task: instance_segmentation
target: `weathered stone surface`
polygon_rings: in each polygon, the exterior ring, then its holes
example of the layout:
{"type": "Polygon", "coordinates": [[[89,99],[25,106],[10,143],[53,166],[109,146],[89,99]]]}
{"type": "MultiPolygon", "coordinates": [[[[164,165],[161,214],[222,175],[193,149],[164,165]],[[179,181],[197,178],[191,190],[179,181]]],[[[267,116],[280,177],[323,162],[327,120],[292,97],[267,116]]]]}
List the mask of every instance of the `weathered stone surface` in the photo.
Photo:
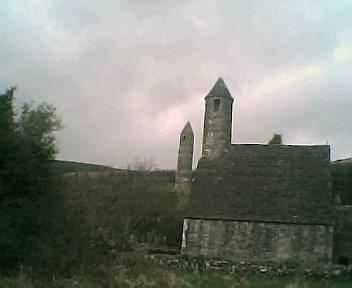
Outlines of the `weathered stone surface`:
{"type": "Polygon", "coordinates": [[[334,265],[322,263],[317,263],[314,265],[306,265],[290,263],[284,263],[268,262],[263,265],[255,262],[247,262],[243,261],[239,262],[222,260],[199,256],[200,257],[194,257],[186,255],[175,255],[156,254],[150,255],[150,259],[157,263],[179,269],[202,273],[208,271],[216,271],[225,273],[244,275],[249,276],[256,275],[256,277],[270,278],[289,277],[324,279],[349,281],[352,280],[352,267],[348,266],[334,265]]]}
{"type": "Polygon", "coordinates": [[[187,205],[192,184],[191,180],[192,178],[192,164],[193,160],[194,138],[194,134],[190,123],[188,121],[180,134],[179,150],[177,167],[175,181],[175,189],[178,196],[178,207],[182,209],[187,205]]]}
{"type": "Polygon", "coordinates": [[[205,98],[205,109],[203,139],[202,155],[211,159],[215,159],[225,151],[226,151],[227,147],[231,142],[232,122],[232,105],[234,101],[230,93],[223,80],[219,78],[212,89],[205,98]]]}
{"type": "Polygon", "coordinates": [[[331,163],[332,176],[333,180],[333,189],[335,194],[335,198],[339,200],[339,204],[348,205],[352,205],[352,159],[350,158],[341,160],[335,161],[331,163]]]}
{"type": "Polygon", "coordinates": [[[333,221],[332,217],[333,199],[331,188],[330,161],[329,146],[301,146],[279,145],[235,144],[228,146],[229,152],[224,154],[215,161],[203,157],[199,162],[189,201],[188,217],[193,218],[218,219],[273,222],[319,224],[331,224],[333,221]]]}
{"type": "Polygon", "coordinates": [[[313,225],[247,222],[212,220],[190,219],[185,219],[187,229],[184,233],[182,248],[182,253],[193,256],[203,255],[212,258],[217,258],[226,259],[238,262],[242,261],[247,262],[282,262],[305,263],[330,263],[332,255],[333,225],[313,225]]]}
{"type": "Polygon", "coordinates": [[[335,208],[335,217],[334,246],[334,263],[344,264],[347,265],[347,264],[352,265],[352,206],[344,205],[337,205],[335,208]]]}

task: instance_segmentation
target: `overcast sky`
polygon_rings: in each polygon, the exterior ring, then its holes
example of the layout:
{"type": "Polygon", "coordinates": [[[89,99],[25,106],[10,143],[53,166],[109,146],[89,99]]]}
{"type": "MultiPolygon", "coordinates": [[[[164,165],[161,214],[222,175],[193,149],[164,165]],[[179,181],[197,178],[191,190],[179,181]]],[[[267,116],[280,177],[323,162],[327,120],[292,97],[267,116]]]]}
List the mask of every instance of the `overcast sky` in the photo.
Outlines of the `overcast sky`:
{"type": "Polygon", "coordinates": [[[205,0],[196,1],[156,0],[141,1],[95,0],[0,0],[0,87],[1,91],[12,85],[18,85],[16,102],[18,106],[25,101],[48,102],[56,106],[65,126],[58,136],[60,150],[59,159],[89,162],[125,167],[137,157],[141,159],[153,157],[159,168],[174,168],[176,164],[180,130],[189,119],[194,129],[196,142],[196,160],[200,155],[203,123],[204,97],[219,76],[223,78],[235,99],[234,114],[233,143],[266,143],[275,131],[283,134],[284,142],[290,144],[331,144],[332,160],[352,156],[352,0],[291,1],[205,0]]]}

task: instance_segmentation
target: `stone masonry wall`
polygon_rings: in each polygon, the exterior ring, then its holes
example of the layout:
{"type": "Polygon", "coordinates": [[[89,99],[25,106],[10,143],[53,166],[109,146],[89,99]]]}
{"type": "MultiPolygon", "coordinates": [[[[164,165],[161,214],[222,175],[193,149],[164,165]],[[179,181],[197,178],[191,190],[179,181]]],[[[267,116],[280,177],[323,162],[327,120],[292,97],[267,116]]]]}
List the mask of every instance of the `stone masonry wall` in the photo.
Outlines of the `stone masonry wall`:
{"type": "Polygon", "coordinates": [[[177,166],[175,181],[175,190],[177,194],[178,198],[178,206],[181,210],[187,205],[192,184],[191,180],[192,176],[193,149],[194,147],[194,135],[190,123],[188,122],[183,129],[180,135],[179,150],[177,166]]]}
{"type": "Polygon", "coordinates": [[[352,205],[335,205],[335,218],[334,241],[334,263],[347,265],[352,265],[352,205]]]}
{"type": "Polygon", "coordinates": [[[214,159],[223,153],[227,151],[228,146],[231,142],[232,122],[232,107],[233,99],[228,97],[227,98],[221,97],[209,97],[206,101],[205,111],[203,141],[202,155],[210,159],[214,159]],[[214,112],[214,101],[219,101],[219,110],[214,112]]]}
{"type": "Polygon", "coordinates": [[[309,263],[330,263],[332,256],[333,227],[330,225],[314,225],[294,224],[272,223],[226,221],[218,220],[211,220],[189,219],[185,218],[184,223],[182,247],[181,253],[192,256],[199,256],[201,255],[213,258],[220,258],[238,262],[242,261],[255,262],[284,262],[309,263]]]}
{"type": "Polygon", "coordinates": [[[337,195],[340,199],[341,204],[346,205],[352,205],[352,161],[347,161],[341,160],[339,161],[332,162],[331,168],[333,183],[333,190],[335,195],[337,195]]]}

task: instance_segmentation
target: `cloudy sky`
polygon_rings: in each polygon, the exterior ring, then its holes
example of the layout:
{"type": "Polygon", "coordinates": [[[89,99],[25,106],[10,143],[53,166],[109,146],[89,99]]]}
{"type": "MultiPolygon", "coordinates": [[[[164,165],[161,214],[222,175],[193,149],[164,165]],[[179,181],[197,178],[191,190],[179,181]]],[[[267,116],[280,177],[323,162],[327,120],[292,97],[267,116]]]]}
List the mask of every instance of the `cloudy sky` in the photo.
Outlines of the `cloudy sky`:
{"type": "Polygon", "coordinates": [[[266,143],[275,131],[283,134],[285,144],[331,144],[332,160],[352,156],[352,0],[293,1],[203,0],[198,1],[154,0],[127,1],[109,0],[0,0],[0,87],[2,91],[11,85],[18,85],[16,102],[19,107],[24,101],[47,102],[56,106],[65,126],[58,136],[60,150],[59,159],[89,162],[125,167],[137,157],[144,159],[153,158],[159,168],[174,168],[176,164],[179,132],[187,120],[191,121],[196,137],[196,159],[200,155],[203,121],[204,97],[219,76],[223,77],[235,100],[233,138],[234,143],[266,143]]]}

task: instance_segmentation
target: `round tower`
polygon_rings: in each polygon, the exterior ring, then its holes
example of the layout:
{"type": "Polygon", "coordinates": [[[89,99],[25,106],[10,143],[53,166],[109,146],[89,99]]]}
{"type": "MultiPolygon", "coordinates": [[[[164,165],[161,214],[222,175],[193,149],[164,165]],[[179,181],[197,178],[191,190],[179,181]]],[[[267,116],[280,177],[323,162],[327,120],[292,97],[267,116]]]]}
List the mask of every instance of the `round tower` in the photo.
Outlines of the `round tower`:
{"type": "Polygon", "coordinates": [[[179,150],[177,166],[175,182],[175,189],[179,197],[179,207],[185,207],[188,201],[188,197],[191,189],[192,169],[193,156],[194,140],[194,134],[190,123],[187,122],[180,134],[179,150]]]}
{"type": "Polygon", "coordinates": [[[202,156],[211,159],[217,158],[220,155],[228,150],[228,146],[231,144],[232,124],[232,107],[234,100],[222,78],[219,78],[213,87],[205,98],[205,107],[204,126],[203,139],[202,156]]]}

